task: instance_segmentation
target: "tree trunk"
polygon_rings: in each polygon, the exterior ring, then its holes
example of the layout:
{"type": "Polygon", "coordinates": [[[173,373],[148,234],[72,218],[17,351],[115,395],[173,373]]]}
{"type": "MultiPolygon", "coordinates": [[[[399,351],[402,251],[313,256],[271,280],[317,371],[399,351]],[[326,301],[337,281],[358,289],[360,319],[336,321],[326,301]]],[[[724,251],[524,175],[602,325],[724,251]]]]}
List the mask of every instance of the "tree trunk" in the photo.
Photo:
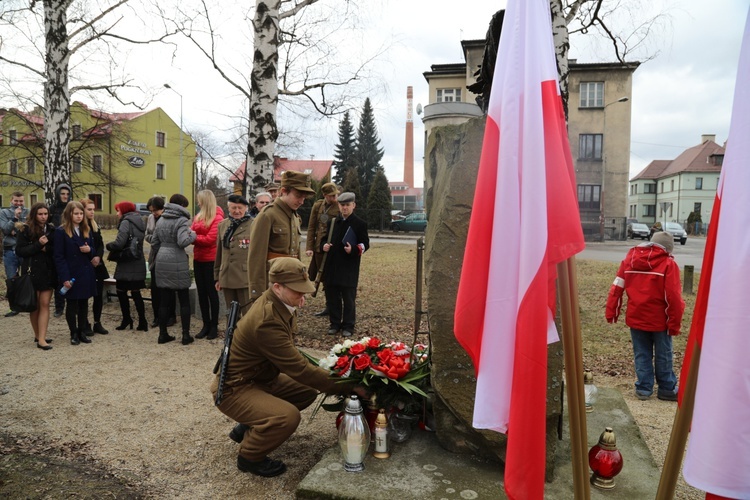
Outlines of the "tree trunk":
{"type": "Polygon", "coordinates": [[[279,14],[280,0],[256,0],[256,10],[253,22],[254,34],[254,45],[253,66],[251,74],[251,90],[249,132],[248,136],[247,175],[255,176],[255,170],[268,184],[273,178],[273,156],[278,133],[276,118],[278,95],[278,76],[279,14]]]}
{"type": "Polygon", "coordinates": [[[55,187],[61,183],[70,184],[71,176],[69,158],[69,138],[70,96],[68,76],[69,54],[66,11],[70,0],[44,0],[44,12],[46,56],[46,78],[44,88],[45,113],[44,182],[45,194],[48,205],[55,201],[55,187]]]}
{"type": "Polygon", "coordinates": [[[550,2],[553,34],[561,94],[566,121],[567,123],[568,115],[568,106],[569,88],[568,84],[569,68],[568,54],[570,47],[569,38],[569,34],[561,0],[551,0],[550,2]]]}

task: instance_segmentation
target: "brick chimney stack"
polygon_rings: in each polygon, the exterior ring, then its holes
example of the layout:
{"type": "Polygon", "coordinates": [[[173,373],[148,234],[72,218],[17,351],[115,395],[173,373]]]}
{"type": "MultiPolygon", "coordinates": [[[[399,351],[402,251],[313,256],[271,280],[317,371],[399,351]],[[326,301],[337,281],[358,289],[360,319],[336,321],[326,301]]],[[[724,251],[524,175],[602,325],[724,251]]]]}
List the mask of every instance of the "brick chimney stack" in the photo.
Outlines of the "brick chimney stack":
{"type": "Polygon", "coordinates": [[[407,184],[409,188],[414,188],[414,155],[413,132],[413,86],[407,86],[407,116],[406,123],[405,144],[404,167],[403,181],[407,184]]]}

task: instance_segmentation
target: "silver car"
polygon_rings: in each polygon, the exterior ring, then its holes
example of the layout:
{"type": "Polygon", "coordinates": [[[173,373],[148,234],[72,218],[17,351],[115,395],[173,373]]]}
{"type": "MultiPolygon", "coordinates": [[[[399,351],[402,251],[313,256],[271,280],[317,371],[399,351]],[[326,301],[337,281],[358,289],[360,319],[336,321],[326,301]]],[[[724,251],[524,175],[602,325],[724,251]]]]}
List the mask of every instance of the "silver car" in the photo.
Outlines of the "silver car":
{"type": "Polygon", "coordinates": [[[666,222],[665,224],[664,231],[670,233],[673,237],[674,241],[679,241],[681,245],[685,245],[687,240],[687,234],[683,227],[679,223],[673,222],[666,222]]]}

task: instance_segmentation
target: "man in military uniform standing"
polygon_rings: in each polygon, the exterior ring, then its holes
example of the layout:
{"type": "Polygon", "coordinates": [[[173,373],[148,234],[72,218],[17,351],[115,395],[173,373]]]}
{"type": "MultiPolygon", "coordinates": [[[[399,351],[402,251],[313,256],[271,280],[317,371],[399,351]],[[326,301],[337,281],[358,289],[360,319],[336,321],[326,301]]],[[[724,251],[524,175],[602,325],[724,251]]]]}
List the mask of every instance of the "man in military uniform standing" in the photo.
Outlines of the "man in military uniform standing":
{"type": "MultiPolygon", "coordinates": [[[[323,260],[322,244],[328,240],[328,222],[336,218],[339,214],[339,210],[337,200],[338,194],[338,190],[336,185],[332,183],[326,183],[320,188],[323,194],[323,198],[315,202],[312,208],[308,225],[306,244],[306,256],[312,257],[309,267],[309,274],[310,280],[314,281],[323,260]]],[[[328,308],[315,314],[315,316],[323,317],[328,315],[328,308]]]]}
{"type": "MultiPolygon", "coordinates": [[[[229,354],[222,400],[218,410],[238,422],[229,437],[241,444],[237,464],[238,470],[264,477],[272,477],[284,473],[287,467],[282,461],[269,458],[268,454],[275,450],[293,434],[300,422],[300,411],[309,406],[320,392],[339,394],[351,393],[354,385],[337,383],[329,377],[329,372],[310,363],[294,346],[294,337],[297,331],[297,308],[304,305],[304,294],[314,291],[314,285],[309,281],[306,267],[297,258],[274,258],[270,270],[271,286],[253,304],[248,314],[240,320],[235,331],[229,354]]],[[[215,400],[218,389],[218,375],[212,383],[211,389],[215,400]]]]}
{"type": "Polygon", "coordinates": [[[227,306],[233,301],[238,301],[243,316],[248,311],[250,306],[250,299],[247,278],[247,257],[253,220],[247,210],[249,204],[246,199],[238,195],[234,194],[228,197],[228,209],[229,217],[220,222],[218,228],[218,241],[213,273],[216,290],[223,292],[227,306]]]}
{"type": "Polygon", "coordinates": [[[309,175],[294,171],[287,171],[282,175],[281,186],[281,195],[263,209],[254,220],[250,240],[248,256],[248,283],[251,301],[258,299],[268,287],[268,273],[270,265],[269,260],[280,257],[290,257],[299,258],[300,244],[300,219],[296,211],[304,202],[306,197],[314,195],[315,191],[311,187],[311,180],[309,175]]]}

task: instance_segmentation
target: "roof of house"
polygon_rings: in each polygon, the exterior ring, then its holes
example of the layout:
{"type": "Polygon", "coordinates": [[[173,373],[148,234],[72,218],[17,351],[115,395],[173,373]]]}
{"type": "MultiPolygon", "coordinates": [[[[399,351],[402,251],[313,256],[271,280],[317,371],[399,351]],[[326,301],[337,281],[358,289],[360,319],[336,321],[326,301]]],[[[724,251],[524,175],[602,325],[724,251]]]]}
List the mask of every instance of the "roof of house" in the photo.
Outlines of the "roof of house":
{"type": "MultiPolygon", "coordinates": [[[[289,160],[288,158],[274,157],[274,181],[280,181],[283,172],[289,170],[310,174],[313,179],[319,182],[327,177],[333,165],[333,160],[289,160]]],[[[229,178],[229,182],[241,182],[244,176],[246,165],[244,161],[229,178]]]]}
{"type": "Polygon", "coordinates": [[[673,160],[654,160],[643,170],[630,180],[632,181],[643,179],[659,179],[686,172],[715,172],[717,173],[721,171],[721,162],[714,162],[710,161],[711,157],[716,156],[723,156],[725,152],[725,148],[711,140],[707,140],[701,144],[687,149],[673,160]]]}

